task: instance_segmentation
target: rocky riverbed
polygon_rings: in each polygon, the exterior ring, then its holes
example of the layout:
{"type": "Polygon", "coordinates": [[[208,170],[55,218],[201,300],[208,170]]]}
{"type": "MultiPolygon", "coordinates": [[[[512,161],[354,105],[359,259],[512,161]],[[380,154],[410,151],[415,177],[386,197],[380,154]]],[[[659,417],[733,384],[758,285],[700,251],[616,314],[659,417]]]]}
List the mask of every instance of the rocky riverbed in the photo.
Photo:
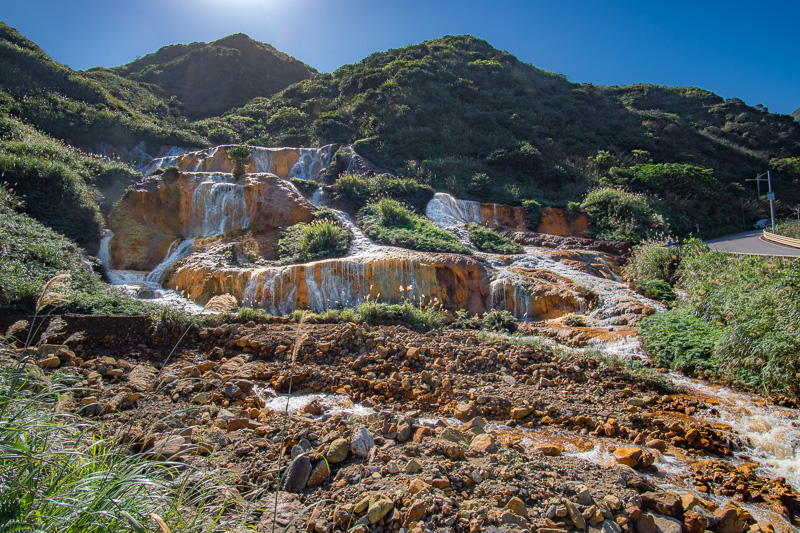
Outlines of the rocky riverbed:
{"type": "Polygon", "coordinates": [[[77,344],[41,346],[34,357],[39,368],[76,388],[74,393],[62,395],[58,407],[104,427],[132,449],[156,458],[173,458],[192,468],[193,476],[218,476],[221,489],[214,497],[230,500],[229,510],[258,531],[270,531],[274,520],[281,528],[299,516],[292,526],[296,531],[535,531],[553,533],[573,531],[725,533],[795,531],[800,527],[800,497],[785,479],[769,477],[756,461],[741,452],[747,446],[731,427],[706,421],[717,407],[714,400],[675,390],[656,373],[635,373],[577,352],[466,331],[414,332],[400,326],[368,326],[361,324],[296,324],[278,320],[268,324],[229,324],[190,331],[171,354],[175,343],[144,343],[96,331],[77,344]]]}

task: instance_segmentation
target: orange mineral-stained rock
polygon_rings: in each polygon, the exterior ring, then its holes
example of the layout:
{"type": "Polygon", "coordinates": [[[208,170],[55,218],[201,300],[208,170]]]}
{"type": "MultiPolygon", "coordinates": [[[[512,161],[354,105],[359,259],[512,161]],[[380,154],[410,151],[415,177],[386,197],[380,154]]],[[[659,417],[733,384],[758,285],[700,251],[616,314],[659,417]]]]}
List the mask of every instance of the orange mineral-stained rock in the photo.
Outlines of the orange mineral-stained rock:
{"type": "Polygon", "coordinates": [[[516,230],[525,230],[525,213],[523,207],[514,207],[502,204],[484,203],[480,204],[482,222],[484,225],[496,228],[508,228],[516,230]]]}
{"type": "Polygon", "coordinates": [[[168,171],[160,176],[151,176],[130,189],[110,217],[110,229],[115,233],[109,244],[113,268],[151,270],[164,259],[172,243],[178,239],[224,234],[234,230],[249,229],[266,250],[271,248],[281,228],[301,222],[310,222],[313,218],[313,206],[286,181],[273,174],[249,174],[237,179],[228,174],[196,172],[182,173],[168,171]]]}
{"type": "Polygon", "coordinates": [[[435,304],[438,300],[444,308],[457,309],[464,308],[475,314],[486,311],[485,302],[489,292],[488,274],[484,265],[472,258],[451,254],[423,254],[411,252],[397,252],[389,255],[353,257],[318,261],[314,263],[255,269],[220,269],[215,266],[191,261],[177,269],[168,282],[168,287],[182,291],[191,299],[203,304],[216,294],[225,293],[235,296],[243,305],[264,308],[274,314],[286,314],[298,308],[309,308],[317,310],[353,305],[362,302],[368,296],[381,302],[400,303],[407,300],[415,304],[435,304]]]}
{"type": "Polygon", "coordinates": [[[561,236],[569,236],[582,237],[588,228],[588,216],[584,213],[580,213],[571,221],[567,220],[566,214],[563,209],[551,207],[544,207],[543,214],[536,229],[537,232],[561,236]]]}
{"type": "Polygon", "coordinates": [[[538,319],[557,318],[569,313],[584,312],[588,306],[580,290],[571,280],[548,271],[535,269],[517,268],[507,268],[503,275],[491,282],[491,305],[495,308],[506,309],[519,318],[538,319]]]}

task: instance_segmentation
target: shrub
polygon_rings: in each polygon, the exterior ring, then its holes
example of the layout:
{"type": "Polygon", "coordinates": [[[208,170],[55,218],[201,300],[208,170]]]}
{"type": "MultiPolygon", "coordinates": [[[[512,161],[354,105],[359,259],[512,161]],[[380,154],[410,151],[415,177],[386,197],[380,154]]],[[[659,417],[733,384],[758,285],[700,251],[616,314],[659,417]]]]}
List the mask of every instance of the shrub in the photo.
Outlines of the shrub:
{"type": "Polygon", "coordinates": [[[672,286],[676,281],[681,259],[681,249],[675,246],[671,247],[665,246],[664,239],[648,239],[633,247],[631,256],[623,271],[624,276],[629,280],[639,284],[652,280],[661,280],[672,286]]]}
{"type": "Polygon", "coordinates": [[[233,146],[229,146],[226,151],[228,157],[232,162],[234,166],[233,171],[233,175],[238,176],[244,173],[245,165],[251,156],[252,150],[248,145],[237,145],[233,146]]]}
{"type": "Polygon", "coordinates": [[[492,229],[480,226],[474,223],[470,223],[467,227],[470,240],[479,250],[489,253],[506,254],[520,254],[524,252],[523,246],[511,240],[500,235],[492,229]]]}
{"type": "Polygon", "coordinates": [[[698,369],[716,373],[720,372],[719,361],[714,355],[716,345],[722,334],[722,328],[696,317],[690,309],[684,308],[652,315],[640,321],[638,326],[644,352],[660,366],[668,367],[690,372],[698,369]]]}
{"type": "Polygon", "coordinates": [[[510,312],[503,310],[496,310],[494,309],[485,314],[482,320],[483,328],[495,331],[504,331],[512,333],[518,330],[518,319],[513,316],[510,312]]]}
{"type": "Polygon", "coordinates": [[[523,200],[522,205],[525,211],[526,223],[529,230],[535,231],[543,214],[543,209],[540,203],[535,200],[530,199],[528,200],[523,200]]]}
{"type": "Polygon", "coordinates": [[[776,234],[792,238],[800,239],[800,222],[796,221],[788,220],[776,225],[776,234]]]}
{"type": "Polygon", "coordinates": [[[573,313],[568,313],[563,319],[563,324],[570,327],[585,327],[586,325],[585,319],[583,316],[573,313]]]}
{"type": "Polygon", "coordinates": [[[471,254],[470,250],[466,247],[453,235],[437,227],[426,217],[416,214],[408,207],[395,200],[389,199],[384,199],[370,204],[360,210],[358,217],[366,235],[377,242],[384,244],[423,251],[471,254]]]}
{"type": "Polygon", "coordinates": [[[415,306],[407,301],[401,304],[393,304],[379,303],[373,300],[369,300],[357,306],[358,313],[363,320],[370,325],[379,324],[390,324],[399,323],[406,324],[415,329],[422,330],[441,329],[445,324],[445,318],[443,313],[434,306],[415,306]]]}
{"type": "Polygon", "coordinates": [[[352,237],[352,233],[337,222],[317,220],[309,224],[302,223],[291,226],[282,233],[278,243],[280,263],[287,264],[312,261],[320,259],[345,255],[349,248],[352,237]]]}
{"type": "Polygon", "coordinates": [[[478,330],[482,328],[483,324],[481,318],[477,315],[473,315],[464,309],[460,309],[455,312],[455,319],[451,325],[452,327],[460,329],[465,329],[478,330]]]}
{"type": "Polygon", "coordinates": [[[356,203],[361,208],[368,203],[385,198],[390,198],[401,201],[420,211],[424,209],[425,204],[433,197],[434,191],[430,186],[418,183],[414,179],[399,178],[384,174],[372,176],[367,176],[352,174],[340,176],[335,184],[337,188],[356,203]]]}
{"type": "Polygon", "coordinates": [[[666,222],[662,216],[656,212],[654,205],[655,201],[643,194],[636,194],[610,187],[604,187],[589,192],[581,206],[588,216],[590,221],[590,232],[595,239],[638,242],[644,238],[665,232],[667,228],[666,222]]]}
{"type": "Polygon", "coordinates": [[[657,300],[669,303],[674,302],[677,298],[671,286],[666,281],[659,279],[650,279],[636,285],[636,288],[646,296],[657,300]]]}

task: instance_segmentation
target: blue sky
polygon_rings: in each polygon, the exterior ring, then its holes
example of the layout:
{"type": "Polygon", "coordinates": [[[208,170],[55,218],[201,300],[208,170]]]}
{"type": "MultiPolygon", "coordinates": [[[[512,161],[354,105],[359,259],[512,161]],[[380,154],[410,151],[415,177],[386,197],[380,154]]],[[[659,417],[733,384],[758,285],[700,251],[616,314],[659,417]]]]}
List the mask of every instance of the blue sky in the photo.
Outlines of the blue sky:
{"type": "Polygon", "coordinates": [[[565,74],[571,81],[610,85],[623,85],[637,82],[701,87],[727,97],[738,97],[753,105],[761,102],[773,112],[790,113],[800,106],[800,0],[750,2],[705,0],[646,1],[495,0],[491,2],[436,0],[419,1],[357,0],[24,0],[0,0],[0,18],[42,47],[51,57],[76,69],[123,64],[168,44],[210,41],[238,31],[272,45],[325,73],[377,52],[451,34],[473,34],[537,67],[565,74]]]}

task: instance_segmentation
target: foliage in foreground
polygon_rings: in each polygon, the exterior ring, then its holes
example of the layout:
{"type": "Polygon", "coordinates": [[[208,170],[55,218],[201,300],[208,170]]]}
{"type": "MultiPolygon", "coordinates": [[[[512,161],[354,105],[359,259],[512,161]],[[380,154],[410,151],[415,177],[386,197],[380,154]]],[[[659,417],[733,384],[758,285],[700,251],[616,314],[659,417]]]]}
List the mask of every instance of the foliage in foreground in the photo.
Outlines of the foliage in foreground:
{"type": "Polygon", "coordinates": [[[480,250],[487,253],[506,254],[520,254],[524,252],[523,246],[507,238],[500,235],[495,231],[490,228],[484,227],[474,223],[470,223],[467,227],[470,241],[480,250]]]}
{"type": "Polygon", "coordinates": [[[456,237],[433,224],[429,219],[414,212],[408,207],[398,201],[386,198],[379,201],[370,203],[359,212],[359,221],[367,236],[378,243],[423,251],[471,254],[470,250],[460,243],[456,237]]]}
{"type": "Polygon", "coordinates": [[[424,209],[425,204],[433,197],[434,191],[430,186],[419,183],[412,179],[404,179],[382,174],[371,176],[352,174],[347,174],[339,177],[335,184],[337,188],[351,199],[360,207],[364,207],[367,203],[377,201],[383,198],[391,198],[403,202],[420,210],[424,209]]]}
{"type": "MultiPolygon", "coordinates": [[[[57,531],[71,533],[105,533],[109,531],[146,531],[141,524],[151,524],[150,512],[159,515],[175,531],[196,532],[230,530],[218,523],[222,502],[212,502],[212,475],[187,490],[187,479],[193,472],[182,465],[149,457],[144,453],[131,453],[127,447],[79,417],[61,412],[59,406],[73,394],[57,383],[51,384],[39,368],[26,358],[15,360],[3,341],[0,345],[0,483],[0,529],[7,531],[57,531]],[[192,508],[203,503],[203,514],[194,512],[192,508]]],[[[63,381],[71,381],[66,374],[63,381]]]]}
{"type": "Polygon", "coordinates": [[[643,321],[640,328],[643,344],[648,354],[663,364],[688,369],[697,368],[707,370],[726,380],[753,388],[797,394],[800,388],[797,376],[800,369],[800,299],[800,265],[799,261],[754,257],[739,257],[712,251],[699,241],[690,241],[683,249],[677,286],[688,294],[688,298],[671,314],[653,316],[643,321]]]}

